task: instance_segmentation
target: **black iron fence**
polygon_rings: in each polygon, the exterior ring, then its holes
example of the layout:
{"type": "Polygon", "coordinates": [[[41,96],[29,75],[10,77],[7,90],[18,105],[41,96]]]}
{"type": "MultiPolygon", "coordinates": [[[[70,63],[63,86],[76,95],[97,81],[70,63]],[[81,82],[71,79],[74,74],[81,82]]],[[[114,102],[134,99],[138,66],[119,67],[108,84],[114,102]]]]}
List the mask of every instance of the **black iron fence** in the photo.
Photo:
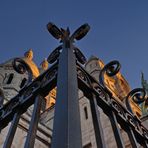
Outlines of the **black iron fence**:
{"type": "MultiPolygon", "coordinates": [[[[68,30],[60,29],[50,22],[47,27],[49,32],[57,39],[60,39],[63,44],[54,50],[49,56],[48,61],[52,66],[32,82],[32,75],[31,71],[24,61],[18,58],[14,60],[13,65],[17,72],[22,73],[28,71],[29,77],[28,81],[24,87],[20,91],[18,95],[13,98],[8,102],[0,108],[0,130],[3,130],[11,121],[11,125],[5,141],[3,148],[10,148],[21,116],[33,103],[34,107],[24,147],[29,148],[34,147],[37,129],[40,116],[42,97],[44,97],[55,87],[57,87],[57,98],[55,108],[54,124],[53,129],[53,133],[51,147],[54,148],[82,148],[82,143],[80,121],[79,105],[78,98],[78,88],[82,91],[90,103],[97,147],[100,148],[105,148],[106,146],[105,139],[104,141],[103,131],[100,119],[100,113],[98,107],[102,109],[103,111],[108,117],[112,127],[115,138],[116,143],[118,148],[124,148],[125,144],[122,137],[120,128],[122,129],[127,133],[132,147],[135,148],[140,146],[146,148],[144,147],[148,147],[148,130],[142,125],[140,120],[129,110],[125,106],[119,102],[113,97],[111,92],[106,88],[103,79],[104,72],[110,76],[114,76],[120,69],[120,64],[116,61],[114,61],[104,67],[100,74],[100,82],[93,78],[82,66],[86,61],[85,57],[78,48],[73,45],[74,39],[79,40],[85,36],[89,30],[89,24],[84,24],[78,29],[70,36],[70,32],[68,28],[68,30]]],[[[134,97],[139,96],[134,94],[136,92],[142,91],[138,89],[130,94],[127,98],[127,100],[129,99],[129,96],[134,95],[134,97]]],[[[130,108],[129,102],[127,101],[128,108],[130,108]]],[[[145,95],[144,93],[142,100],[144,99],[145,95]]]]}

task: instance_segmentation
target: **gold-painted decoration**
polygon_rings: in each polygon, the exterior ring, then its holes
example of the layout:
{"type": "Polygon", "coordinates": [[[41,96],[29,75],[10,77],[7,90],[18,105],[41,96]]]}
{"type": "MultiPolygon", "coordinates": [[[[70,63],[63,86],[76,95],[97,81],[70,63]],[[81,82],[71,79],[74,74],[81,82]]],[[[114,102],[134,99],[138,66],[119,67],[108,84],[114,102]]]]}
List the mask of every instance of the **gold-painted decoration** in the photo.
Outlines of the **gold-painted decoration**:
{"type": "Polygon", "coordinates": [[[49,66],[47,59],[45,58],[41,64],[40,64],[42,69],[45,70],[49,69],[48,68],[48,64],[49,66]]]}
{"type": "MultiPolygon", "coordinates": [[[[111,91],[112,95],[120,101],[124,101],[124,100],[128,94],[131,90],[130,87],[128,83],[124,77],[121,73],[120,70],[116,75],[109,77],[105,72],[104,77],[104,82],[107,88],[111,91]]],[[[130,103],[132,110],[136,116],[137,115],[139,118],[142,114],[140,107],[132,100],[131,99],[130,103]]],[[[102,60],[98,59],[98,65],[99,65],[101,69],[103,69],[105,65],[102,60]]]]}
{"type": "MultiPolygon", "coordinates": [[[[128,83],[123,76],[120,71],[114,76],[110,77],[105,73],[104,76],[104,81],[107,87],[112,93],[114,97],[118,97],[122,102],[124,98],[126,95],[127,97],[127,95],[130,91],[130,87],[128,83]]],[[[98,63],[101,69],[103,69],[103,68],[105,65],[102,60],[101,61],[99,58],[98,63]]]]}
{"type": "Polygon", "coordinates": [[[52,89],[46,97],[45,96],[46,102],[46,109],[47,109],[55,105],[56,101],[56,88],[52,89]]]}
{"type": "Polygon", "coordinates": [[[34,59],[33,58],[33,51],[34,50],[30,49],[26,52],[25,52],[24,56],[30,60],[34,59]]]}

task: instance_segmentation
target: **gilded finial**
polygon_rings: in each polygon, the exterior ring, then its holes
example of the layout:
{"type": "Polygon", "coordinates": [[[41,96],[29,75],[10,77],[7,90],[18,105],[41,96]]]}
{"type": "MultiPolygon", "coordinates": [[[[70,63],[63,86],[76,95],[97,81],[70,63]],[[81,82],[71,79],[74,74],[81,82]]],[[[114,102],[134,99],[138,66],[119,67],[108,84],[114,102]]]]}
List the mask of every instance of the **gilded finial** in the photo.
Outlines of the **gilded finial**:
{"type": "Polygon", "coordinates": [[[40,64],[43,70],[47,70],[48,68],[48,62],[46,58],[45,58],[41,64],[40,64]]]}
{"type": "Polygon", "coordinates": [[[25,52],[24,56],[30,60],[34,59],[33,58],[33,51],[34,50],[30,49],[26,52],[25,52]]]}

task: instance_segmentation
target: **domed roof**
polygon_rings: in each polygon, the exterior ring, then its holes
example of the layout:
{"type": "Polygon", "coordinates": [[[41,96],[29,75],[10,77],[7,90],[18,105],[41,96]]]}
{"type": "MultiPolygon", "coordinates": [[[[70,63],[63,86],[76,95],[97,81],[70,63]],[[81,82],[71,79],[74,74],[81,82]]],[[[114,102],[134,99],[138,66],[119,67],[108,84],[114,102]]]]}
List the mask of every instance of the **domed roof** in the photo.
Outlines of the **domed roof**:
{"type": "Polygon", "coordinates": [[[35,78],[39,76],[40,74],[39,70],[37,66],[34,62],[35,61],[28,59],[30,58],[23,57],[22,59],[27,63],[25,64],[29,64],[28,65],[32,71],[33,75],[35,78]]]}

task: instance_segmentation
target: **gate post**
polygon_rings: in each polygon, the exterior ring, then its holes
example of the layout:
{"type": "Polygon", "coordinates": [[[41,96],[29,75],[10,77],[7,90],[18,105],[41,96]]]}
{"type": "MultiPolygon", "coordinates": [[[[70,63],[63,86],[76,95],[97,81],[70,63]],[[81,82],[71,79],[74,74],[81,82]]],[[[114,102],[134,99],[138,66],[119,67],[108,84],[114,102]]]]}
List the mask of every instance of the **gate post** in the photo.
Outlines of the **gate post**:
{"type": "MultiPolygon", "coordinates": [[[[79,32],[75,32],[70,38],[69,34],[70,35],[69,29],[66,30],[62,29],[61,30],[57,28],[54,24],[50,23],[49,23],[47,27],[48,27],[48,31],[57,39],[61,39],[63,43],[61,50],[59,53],[58,75],[57,78],[57,96],[55,108],[55,112],[53,130],[53,137],[51,145],[52,148],[82,148],[81,128],[80,121],[79,103],[78,94],[78,86],[77,77],[76,62],[75,49],[73,45],[72,44],[74,39],[77,38],[77,33],[81,33],[79,32]]],[[[78,31],[82,31],[81,29],[78,31]]],[[[50,60],[49,57],[48,60],[50,60]]]]}

